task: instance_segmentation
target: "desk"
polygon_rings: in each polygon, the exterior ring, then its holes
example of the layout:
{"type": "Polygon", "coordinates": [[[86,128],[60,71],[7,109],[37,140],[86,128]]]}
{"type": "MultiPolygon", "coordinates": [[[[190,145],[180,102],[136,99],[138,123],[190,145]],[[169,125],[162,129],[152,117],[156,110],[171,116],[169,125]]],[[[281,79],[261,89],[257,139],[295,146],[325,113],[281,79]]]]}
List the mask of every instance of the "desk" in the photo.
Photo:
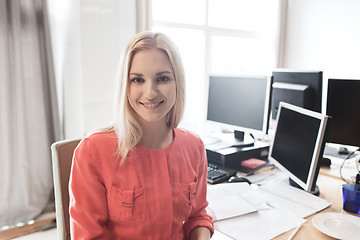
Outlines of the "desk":
{"type": "Polygon", "coordinates": [[[344,162],[345,155],[343,158],[342,158],[324,155],[324,156],[329,158],[331,161],[331,166],[329,167],[323,167],[319,170],[322,175],[326,175],[337,179],[341,179],[340,176],[340,169],[342,164],[344,163],[344,164],[341,171],[343,176],[345,179],[354,181],[357,173],[357,170],[356,161],[358,161],[359,157],[358,155],[349,159],[344,162]]]}
{"type": "MultiPolygon", "coordinates": [[[[320,171],[317,182],[320,190],[320,197],[329,201],[333,204],[328,208],[319,213],[328,212],[341,212],[346,214],[350,214],[342,209],[342,186],[344,183],[341,178],[334,175],[324,174],[320,171]]],[[[293,239],[296,240],[318,239],[323,240],[332,239],[333,240],[334,238],[328,236],[319,231],[314,227],[312,223],[312,219],[316,214],[307,218],[307,221],[298,232],[293,239]]],[[[227,240],[232,239],[219,232],[216,232],[211,240],[227,240]]],[[[291,230],[280,235],[273,239],[279,240],[288,239],[294,229],[291,230]]],[[[352,214],[352,215],[360,217],[360,214],[352,214]]]]}
{"type": "MultiPolygon", "coordinates": [[[[319,186],[320,192],[320,197],[329,201],[333,204],[328,208],[319,213],[328,212],[339,212],[343,213],[350,214],[342,209],[343,205],[342,200],[342,186],[344,183],[343,181],[334,177],[328,176],[320,173],[317,181],[317,185],[319,186]]],[[[335,239],[328,236],[319,231],[314,227],[312,223],[312,219],[316,214],[307,218],[307,221],[295,236],[293,239],[295,240],[306,239],[335,239]]],[[[293,230],[282,234],[274,239],[278,240],[283,239],[287,239],[291,234],[293,230]]],[[[359,214],[351,214],[359,217],[359,214]]]]}

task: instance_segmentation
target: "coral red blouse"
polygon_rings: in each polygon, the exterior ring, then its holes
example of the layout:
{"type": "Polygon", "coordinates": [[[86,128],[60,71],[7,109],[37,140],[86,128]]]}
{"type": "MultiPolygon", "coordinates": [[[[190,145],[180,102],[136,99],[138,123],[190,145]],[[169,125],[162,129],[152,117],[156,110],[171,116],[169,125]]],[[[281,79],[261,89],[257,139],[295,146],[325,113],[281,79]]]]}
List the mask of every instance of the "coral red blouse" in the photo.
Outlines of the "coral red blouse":
{"type": "Polygon", "coordinates": [[[198,226],[208,227],[213,234],[213,222],[205,209],[208,204],[206,200],[207,179],[207,162],[204,146],[200,138],[187,131],[179,129],[174,129],[174,141],[170,146],[164,149],[149,149],[138,145],[135,152],[130,152],[128,158],[122,166],[116,160],[115,153],[117,146],[117,138],[115,132],[105,133],[96,133],[83,139],[75,151],[69,185],[70,199],[70,222],[72,239],[188,239],[191,231],[198,226]]]}

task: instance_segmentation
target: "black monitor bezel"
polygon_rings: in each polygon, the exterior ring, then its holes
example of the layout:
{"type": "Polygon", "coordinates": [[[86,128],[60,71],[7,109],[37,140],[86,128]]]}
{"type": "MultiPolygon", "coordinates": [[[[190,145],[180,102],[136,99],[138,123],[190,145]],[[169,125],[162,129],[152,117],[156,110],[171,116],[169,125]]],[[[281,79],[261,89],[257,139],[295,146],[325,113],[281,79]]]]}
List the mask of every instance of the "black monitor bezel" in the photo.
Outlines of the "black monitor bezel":
{"type": "MultiPolygon", "coordinates": [[[[312,92],[312,97],[310,101],[310,105],[307,109],[317,112],[322,113],[323,85],[323,72],[316,70],[303,70],[280,68],[273,71],[272,74],[273,79],[273,83],[286,83],[291,84],[308,85],[312,92]],[[313,81],[315,75],[316,81],[313,81]]],[[[276,111],[273,106],[270,111],[276,111]]],[[[274,96],[271,98],[274,99],[274,96]]],[[[299,106],[302,107],[304,106],[299,106]]]]}
{"type": "Polygon", "coordinates": [[[231,129],[235,131],[239,131],[247,133],[249,133],[257,135],[262,135],[267,134],[267,132],[269,127],[269,123],[271,96],[271,91],[272,77],[270,77],[266,75],[210,75],[209,78],[209,86],[207,98],[207,102],[206,121],[216,125],[219,126],[223,127],[226,129],[231,129]],[[251,127],[233,125],[225,122],[217,121],[209,119],[208,115],[209,107],[209,98],[210,84],[211,78],[215,78],[214,77],[218,78],[222,78],[226,79],[227,78],[248,78],[246,79],[252,78],[258,80],[265,80],[266,82],[266,89],[264,105],[264,109],[262,123],[262,128],[260,129],[251,128],[251,127]]]}
{"type": "MultiPolygon", "coordinates": [[[[360,133],[357,133],[356,130],[360,130],[359,125],[356,126],[346,132],[351,132],[351,136],[345,136],[338,133],[343,127],[347,128],[351,125],[351,121],[347,121],[343,122],[340,127],[334,114],[333,110],[329,110],[330,106],[329,107],[330,100],[337,102],[337,106],[341,103],[343,109],[344,105],[348,104],[347,108],[352,110],[344,114],[344,110],[340,113],[343,118],[345,114],[347,118],[355,117],[351,114],[355,113],[359,114],[356,108],[357,105],[351,100],[351,102],[343,102],[343,95],[340,97],[339,92],[333,93],[330,91],[340,91],[339,85],[336,85],[336,87],[332,87],[332,83],[338,83],[345,84],[349,85],[346,90],[349,91],[355,91],[360,88],[360,80],[356,79],[347,79],[329,78],[327,82],[327,86],[326,105],[325,111],[328,116],[331,117],[331,124],[330,124],[326,140],[326,142],[331,143],[360,147],[360,133]],[[354,86],[355,83],[358,86],[355,90],[354,86]],[[332,133],[335,131],[337,132],[337,134],[332,133]]],[[[355,99],[359,99],[358,102],[360,102],[360,97],[357,95],[351,98],[355,99]]]]}
{"type": "Polygon", "coordinates": [[[317,136],[316,142],[312,156],[308,177],[306,182],[302,181],[295,173],[289,171],[283,164],[283,160],[273,158],[273,155],[274,144],[276,144],[276,133],[278,126],[279,120],[276,125],[274,138],[272,143],[270,147],[268,159],[277,167],[286,173],[289,178],[304,190],[310,192],[315,190],[316,186],[317,177],[319,172],[319,161],[323,154],[325,144],[326,130],[328,116],[290,104],[282,102],[281,101],[277,117],[277,121],[281,116],[281,111],[284,107],[292,111],[312,117],[320,120],[320,124],[319,129],[317,136]]]}

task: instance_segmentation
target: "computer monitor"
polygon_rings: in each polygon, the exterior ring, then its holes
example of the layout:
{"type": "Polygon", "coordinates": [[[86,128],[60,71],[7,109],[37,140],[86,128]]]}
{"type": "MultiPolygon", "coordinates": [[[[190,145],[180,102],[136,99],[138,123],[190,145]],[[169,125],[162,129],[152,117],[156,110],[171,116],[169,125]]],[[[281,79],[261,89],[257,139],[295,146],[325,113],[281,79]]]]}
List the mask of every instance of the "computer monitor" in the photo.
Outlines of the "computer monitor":
{"type": "Polygon", "coordinates": [[[276,118],[279,105],[280,102],[285,102],[301,107],[321,113],[322,100],[322,96],[323,76],[322,71],[305,71],[286,69],[278,69],[272,72],[273,81],[272,90],[272,101],[271,105],[272,119],[276,118]]]}
{"type": "Polygon", "coordinates": [[[240,132],[259,134],[266,134],[268,126],[269,112],[271,80],[268,76],[259,76],[249,75],[247,76],[210,76],[209,81],[209,89],[207,113],[207,120],[213,122],[240,132]]]}
{"type": "Polygon", "coordinates": [[[359,109],[360,103],[360,80],[340,79],[328,79],[327,99],[326,106],[326,114],[331,117],[326,142],[360,147],[360,113],[359,109]]]}
{"type": "Polygon", "coordinates": [[[320,164],[317,164],[322,157],[325,144],[324,137],[326,130],[328,116],[293,105],[281,102],[279,108],[277,118],[277,124],[273,141],[270,147],[269,156],[269,160],[286,173],[289,177],[291,185],[296,186],[304,190],[312,193],[318,195],[319,193],[316,183],[320,164]]]}

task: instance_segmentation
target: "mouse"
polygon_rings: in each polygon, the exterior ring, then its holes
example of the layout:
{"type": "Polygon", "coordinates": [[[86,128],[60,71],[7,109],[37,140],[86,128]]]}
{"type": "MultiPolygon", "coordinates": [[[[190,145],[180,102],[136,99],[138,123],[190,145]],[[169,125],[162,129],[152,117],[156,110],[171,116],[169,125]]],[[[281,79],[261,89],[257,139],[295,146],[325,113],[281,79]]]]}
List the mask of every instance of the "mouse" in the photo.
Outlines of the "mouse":
{"type": "Polygon", "coordinates": [[[323,157],[324,158],[320,158],[320,166],[330,167],[331,164],[331,160],[329,158],[323,157]]]}
{"type": "Polygon", "coordinates": [[[348,154],[349,154],[349,150],[345,147],[340,147],[338,151],[339,154],[345,154],[343,155],[348,154]]]}
{"type": "Polygon", "coordinates": [[[241,182],[245,182],[249,184],[251,184],[251,181],[244,177],[233,176],[227,181],[230,183],[241,182]]]}

